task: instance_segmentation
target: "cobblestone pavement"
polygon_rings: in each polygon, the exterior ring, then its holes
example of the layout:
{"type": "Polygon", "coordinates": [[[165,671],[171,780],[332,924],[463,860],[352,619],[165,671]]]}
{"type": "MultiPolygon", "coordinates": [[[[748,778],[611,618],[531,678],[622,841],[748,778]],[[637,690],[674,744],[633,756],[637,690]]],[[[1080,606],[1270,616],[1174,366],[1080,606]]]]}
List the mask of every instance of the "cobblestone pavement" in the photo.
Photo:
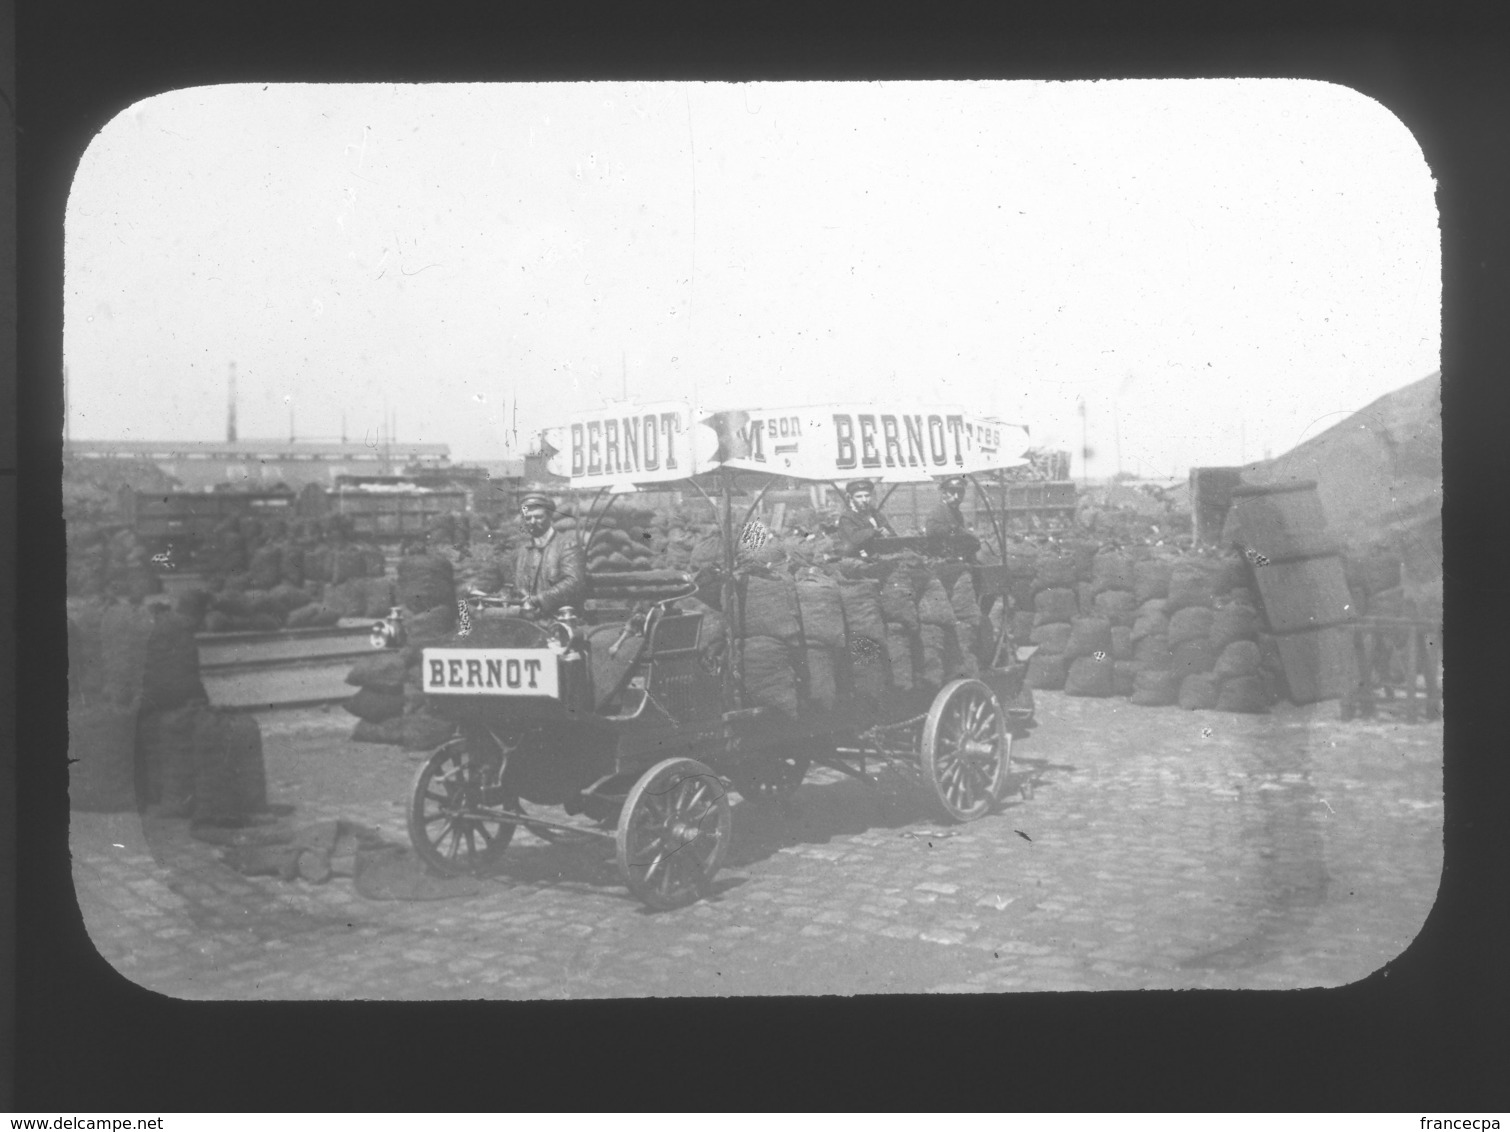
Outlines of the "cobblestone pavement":
{"type": "MultiPolygon", "coordinates": [[[[914,791],[882,791],[828,772],[811,773],[792,810],[736,804],[734,845],[712,898],[675,912],[649,913],[622,887],[608,852],[517,837],[500,871],[471,896],[431,901],[369,901],[339,876],[322,885],[236,874],[181,821],[78,812],[71,829],[76,889],[88,931],[104,957],[133,982],[183,999],[515,998],[1160,988],[1288,988],[1347,984],[1379,968],[1407,947],[1433,905],[1441,869],[1442,725],[1338,720],[1335,703],[1255,717],[1164,709],[1039,693],[1040,728],[1014,752],[1025,789],[998,812],[970,825],[942,826],[914,791]]],[[[365,824],[404,845],[404,804],[420,755],[348,742],[352,719],[339,709],[305,709],[262,716],[270,798],[296,826],[337,817],[365,824]]]]}

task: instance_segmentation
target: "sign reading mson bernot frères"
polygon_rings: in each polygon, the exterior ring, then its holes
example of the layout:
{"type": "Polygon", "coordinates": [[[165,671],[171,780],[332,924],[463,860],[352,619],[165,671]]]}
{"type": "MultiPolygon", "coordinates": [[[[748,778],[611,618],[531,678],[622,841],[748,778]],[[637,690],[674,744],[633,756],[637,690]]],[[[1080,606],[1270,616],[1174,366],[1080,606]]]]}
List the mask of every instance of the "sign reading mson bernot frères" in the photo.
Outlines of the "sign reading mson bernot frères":
{"type": "Polygon", "coordinates": [[[900,403],[833,404],[782,409],[738,409],[696,414],[685,403],[662,403],[612,406],[596,412],[579,414],[563,427],[546,431],[545,440],[553,451],[548,467],[584,487],[669,482],[723,467],[822,481],[870,478],[888,482],[921,482],[951,474],[970,474],[1023,465],[1030,438],[1025,428],[955,406],[900,403]]]}

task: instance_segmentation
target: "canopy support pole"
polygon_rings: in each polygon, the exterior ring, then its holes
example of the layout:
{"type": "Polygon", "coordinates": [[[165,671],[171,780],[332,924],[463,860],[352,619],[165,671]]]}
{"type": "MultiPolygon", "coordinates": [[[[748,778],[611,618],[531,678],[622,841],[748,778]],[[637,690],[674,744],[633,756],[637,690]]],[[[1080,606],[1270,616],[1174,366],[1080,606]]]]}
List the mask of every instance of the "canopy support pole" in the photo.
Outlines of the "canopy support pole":
{"type": "Polygon", "coordinates": [[[725,667],[725,703],[732,702],[737,710],[744,707],[741,652],[740,645],[744,636],[743,609],[736,610],[735,552],[733,528],[733,497],[731,472],[726,468],[720,468],[722,505],[721,514],[724,572],[722,583],[722,600],[728,652],[728,663],[725,667]]]}

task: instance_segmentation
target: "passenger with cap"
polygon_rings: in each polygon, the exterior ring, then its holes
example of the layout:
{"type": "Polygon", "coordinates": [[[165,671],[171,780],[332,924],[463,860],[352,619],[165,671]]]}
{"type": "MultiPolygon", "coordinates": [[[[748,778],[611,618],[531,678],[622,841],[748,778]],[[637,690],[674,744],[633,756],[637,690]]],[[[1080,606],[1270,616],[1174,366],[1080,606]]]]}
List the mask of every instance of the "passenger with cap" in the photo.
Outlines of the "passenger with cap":
{"type": "Polygon", "coordinates": [[[521,500],[520,511],[522,524],[530,541],[520,549],[515,567],[515,587],[527,595],[523,609],[527,616],[549,616],[564,606],[579,607],[585,595],[587,577],[584,552],[574,532],[558,532],[551,526],[555,508],[550,497],[540,493],[529,493],[521,500]]]}
{"type": "Polygon", "coordinates": [[[844,554],[866,558],[872,555],[869,545],[876,537],[895,537],[895,532],[886,519],[874,506],[875,486],[870,480],[855,480],[846,486],[848,508],[838,521],[837,537],[844,554]]]}
{"type": "Polygon", "coordinates": [[[951,476],[940,483],[940,503],[925,519],[925,535],[928,541],[929,553],[937,557],[958,558],[972,563],[981,546],[980,540],[971,532],[961,511],[961,505],[966,492],[967,479],[962,476],[951,476]]]}

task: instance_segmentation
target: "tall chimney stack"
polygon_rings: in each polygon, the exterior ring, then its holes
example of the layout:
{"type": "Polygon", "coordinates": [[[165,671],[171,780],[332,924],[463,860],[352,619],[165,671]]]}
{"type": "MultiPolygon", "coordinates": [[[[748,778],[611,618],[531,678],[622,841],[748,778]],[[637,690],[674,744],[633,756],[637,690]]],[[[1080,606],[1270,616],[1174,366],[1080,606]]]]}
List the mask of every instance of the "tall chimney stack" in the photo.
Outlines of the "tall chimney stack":
{"type": "Polygon", "coordinates": [[[228,397],[227,442],[232,443],[237,442],[236,400],[236,364],[232,360],[229,364],[228,397]]]}

